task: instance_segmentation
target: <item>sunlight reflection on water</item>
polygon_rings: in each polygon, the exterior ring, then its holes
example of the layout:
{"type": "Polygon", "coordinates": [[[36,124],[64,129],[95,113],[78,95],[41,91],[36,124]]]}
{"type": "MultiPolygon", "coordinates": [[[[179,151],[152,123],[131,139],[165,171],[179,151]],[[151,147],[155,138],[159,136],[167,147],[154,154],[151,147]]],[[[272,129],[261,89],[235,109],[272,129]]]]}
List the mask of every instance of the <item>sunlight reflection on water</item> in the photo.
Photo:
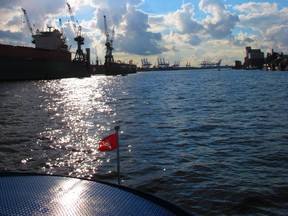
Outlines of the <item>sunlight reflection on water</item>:
{"type": "MultiPolygon", "coordinates": [[[[113,105],[114,97],[110,95],[111,88],[104,89],[107,85],[111,86],[111,82],[116,78],[110,77],[99,76],[92,79],[85,79],[85,83],[82,79],[65,79],[51,82],[47,81],[45,85],[41,85],[41,90],[43,93],[41,97],[45,97],[41,106],[49,114],[49,126],[45,127],[44,131],[40,133],[38,141],[39,146],[49,142],[49,150],[58,150],[51,154],[42,170],[47,173],[55,174],[56,170],[66,170],[71,175],[79,177],[91,178],[97,172],[99,172],[98,168],[105,163],[109,163],[109,158],[105,157],[105,153],[97,152],[98,142],[102,137],[104,133],[108,133],[111,129],[111,124],[103,121],[106,117],[108,118],[116,114],[113,105]]],[[[111,173],[111,169],[105,172],[111,173]]]]}

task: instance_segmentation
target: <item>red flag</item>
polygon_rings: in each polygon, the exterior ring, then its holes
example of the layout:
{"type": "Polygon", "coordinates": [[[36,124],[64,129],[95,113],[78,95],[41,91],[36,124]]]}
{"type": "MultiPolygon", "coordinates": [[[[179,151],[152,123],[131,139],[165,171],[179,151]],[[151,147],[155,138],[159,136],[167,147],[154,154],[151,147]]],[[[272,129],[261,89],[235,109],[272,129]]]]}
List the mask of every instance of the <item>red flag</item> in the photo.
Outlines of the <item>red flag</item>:
{"type": "Polygon", "coordinates": [[[111,151],[116,149],[117,147],[117,133],[113,133],[115,134],[112,134],[108,136],[103,138],[99,143],[99,145],[98,150],[101,151],[111,151]]]}

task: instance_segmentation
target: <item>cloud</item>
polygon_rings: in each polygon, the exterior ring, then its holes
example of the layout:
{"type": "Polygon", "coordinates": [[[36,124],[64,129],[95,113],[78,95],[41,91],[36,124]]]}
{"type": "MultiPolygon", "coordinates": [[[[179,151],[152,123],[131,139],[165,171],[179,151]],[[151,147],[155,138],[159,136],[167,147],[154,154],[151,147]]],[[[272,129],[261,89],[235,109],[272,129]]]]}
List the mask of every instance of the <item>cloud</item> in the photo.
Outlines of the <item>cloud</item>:
{"type": "Polygon", "coordinates": [[[250,2],[239,5],[235,5],[233,8],[239,11],[240,22],[238,23],[238,27],[246,30],[247,34],[247,37],[254,38],[252,42],[248,41],[253,44],[257,41],[258,43],[258,47],[264,47],[272,49],[273,48],[277,48],[282,51],[288,51],[288,42],[285,37],[287,34],[287,30],[288,16],[287,18],[288,9],[286,6],[280,10],[277,3],[265,2],[260,3],[254,2],[250,2]],[[259,35],[256,37],[255,35],[259,35]]]}
{"type": "Polygon", "coordinates": [[[179,31],[185,34],[186,33],[200,33],[200,32],[203,28],[203,26],[194,19],[194,5],[190,3],[186,4],[183,4],[181,10],[177,10],[175,13],[171,13],[166,19],[171,21],[169,22],[172,26],[173,23],[179,31]]]}
{"type": "Polygon", "coordinates": [[[278,12],[277,5],[276,3],[270,3],[266,2],[262,3],[251,2],[240,5],[235,5],[237,6],[233,7],[242,13],[239,15],[241,21],[240,21],[239,25],[241,26],[248,27],[257,31],[264,32],[268,29],[266,28],[274,24],[275,23],[279,22],[278,16],[279,16],[278,12]]]}
{"type": "Polygon", "coordinates": [[[7,42],[10,44],[14,44],[16,40],[18,43],[18,41],[22,41],[23,39],[23,34],[18,32],[11,32],[10,30],[6,31],[4,31],[0,30],[0,42],[4,43],[7,42]]]}
{"type": "Polygon", "coordinates": [[[256,35],[249,35],[246,33],[240,32],[232,41],[234,45],[238,46],[245,47],[250,45],[257,40],[256,35]]]}
{"type": "Polygon", "coordinates": [[[283,47],[287,47],[288,43],[288,36],[287,38],[288,32],[288,25],[283,25],[279,26],[276,26],[269,29],[265,35],[266,38],[272,41],[277,42],[277,44],[275,48],[279,48],[277,49],[281,50],[283,49],[283,47]]]}
{"type": "Polygon", "coordinates": [[[208,33],[213,37],[217,39],[230,38],[232,34],[232,30],[236,25],[238,21],[239,23],[239,17],[235,14],[230,13],[225,7],[223,3],[222,3],[218,0],[201,0],[199,4],[199,8],[206,13],[212,15],[210,16],[208,15],[203,22],[203,24],[208,33]]]}
{"type": "Polygon", "coordinates": [[[129,6],[128,11],[122,17],[121,30],[122,28],[122,34],[118,35],[116,44],[118,44],[117,49],[121,52],[128,52],[132,54],[143,55],[155,55],[160,54],[168,50],[164,47],[163,47],[158,44],[162,39],[161,33],[154,33],[149,30],[148,15],[140,11],[135,9],[133,6],[129,6]]]}

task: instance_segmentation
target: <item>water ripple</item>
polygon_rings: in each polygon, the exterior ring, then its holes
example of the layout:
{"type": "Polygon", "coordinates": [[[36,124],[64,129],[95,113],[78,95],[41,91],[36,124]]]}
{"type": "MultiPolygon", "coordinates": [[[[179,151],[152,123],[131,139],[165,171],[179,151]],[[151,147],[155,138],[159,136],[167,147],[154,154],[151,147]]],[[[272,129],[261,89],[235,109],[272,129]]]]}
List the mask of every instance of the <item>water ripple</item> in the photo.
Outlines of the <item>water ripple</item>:
{"type": "Polygon", "coordinates": [[[167,71],[144,73],[126,76],[96,76],[89,78],[23,82],[0,82],[0,170],[47,173],[74,176],[116,182],[117,178],[115,152],[107,153],[97,152],[98,142],[105,136],[114,132],[114,125],[120,125],[121,184],[151,193],[175,203],[198,215],[286,215],[288,207],[287,182],[288,174],[288,114],[288,72],[240,71],[225,71],[195,70],[193,71],[167,71]]]}

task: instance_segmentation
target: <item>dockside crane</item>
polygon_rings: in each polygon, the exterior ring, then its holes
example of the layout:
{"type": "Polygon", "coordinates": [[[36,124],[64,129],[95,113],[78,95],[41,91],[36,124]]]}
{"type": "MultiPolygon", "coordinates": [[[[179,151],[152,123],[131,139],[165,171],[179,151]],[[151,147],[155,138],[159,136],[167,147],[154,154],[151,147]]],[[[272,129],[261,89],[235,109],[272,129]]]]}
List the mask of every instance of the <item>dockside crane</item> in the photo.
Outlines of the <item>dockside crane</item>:
{"type": "Polygon", "coordinates": [[[85,61],[86,59],[85,55],[81,47],[84,43],[84,39],[81,35],[82,27],[80,26],[77,28],[73,13],[71,7],[69,3],[66,3],[68,7],[69,15],[70,13],[70,18],[72,23],[74,34],[74,39],[77,43],[77,48],[75,56],[74,61],[85,61]]]}
{"type": "Polygon", "coordinates": [[[60,33],[64,35],[63,31],[63,27],[62,20],[59,18],[60,32],[60,33]]]}
{"type": "Polygon", "coordinates": [[[99,64],[99,59],[97,53],[97,49],[95,45],[95,52],[96,58],[96,62],[95,62],[98,67],[99,64]]]}
{"type": "Polygon", "coordinates": [[[35,43],[35,41],[33,29],[27,13],[25,9],[21,8],[24,14],[25,19],[31,35],[32,37],[32,41],[31,41],[34,45],[35,43]]]}
{"type": "Polygon", "coordinates": [[[60,31],[61,35],[62,43],[61,50],[68,51],[69,51],[69,50],[71,46],[71,44],[69,48],[68,47],[67,42],[67,38],[65,34],[64,35],[62,20],[59,18],[60,31]]]}
{"type": "Polygon", "coordinates": [[[112,50],[114,49],[113,46],[113,40],[115,32],[114,33],[114,28],[112,29],[112,33],[111,38],[108,31],[108,29],[106,17],[104,14],[104,28],[106,37],[106,41],[105,45],[106,47],[105,64],[109,63],[113,63],[114,62],[114,58],[112,54],[112,50]]]}

